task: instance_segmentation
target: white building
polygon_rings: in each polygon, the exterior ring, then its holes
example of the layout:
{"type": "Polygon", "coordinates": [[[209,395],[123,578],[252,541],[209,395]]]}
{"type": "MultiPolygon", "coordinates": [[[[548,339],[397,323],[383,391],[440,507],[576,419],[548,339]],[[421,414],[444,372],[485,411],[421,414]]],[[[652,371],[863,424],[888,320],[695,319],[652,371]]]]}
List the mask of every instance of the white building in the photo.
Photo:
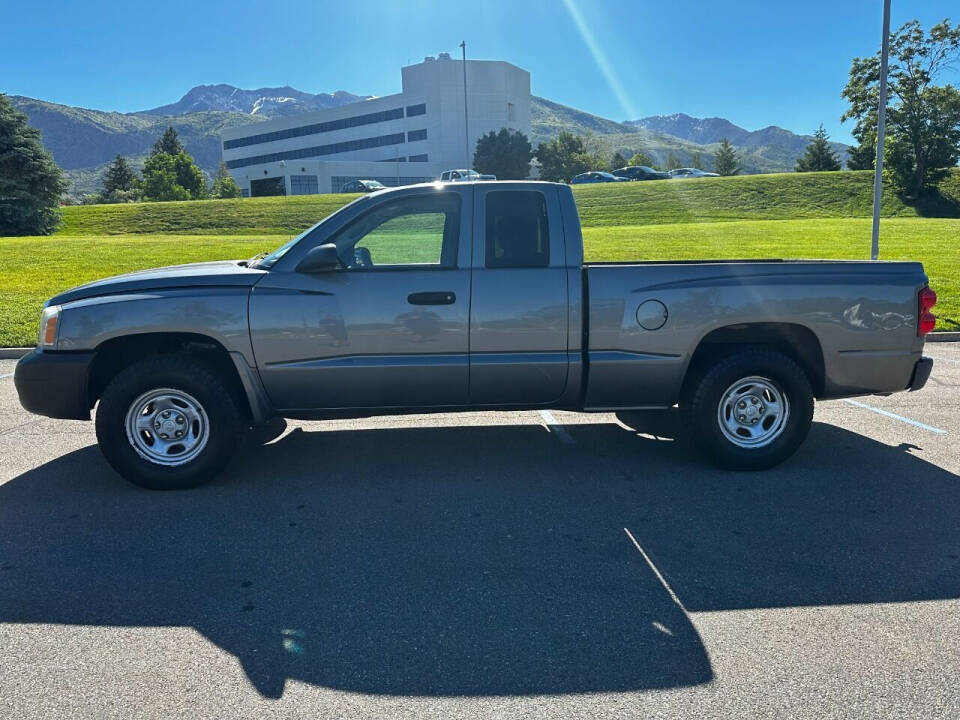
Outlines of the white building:
{"type": "Polygon", "coordinates": [[[477,138],[488,132],[508,128],[530,134],[530,73],[504,61],[466,61],[466,93],[469,142],[465,139],[463,62],[443,53],[402,69],[402,92],[320,111],[229,129],[221,134],[223,160],[246,196],[337,192],[351,179],[373,179],[390,186],[435,180],[445,169],[471,167],[477,138]]]}

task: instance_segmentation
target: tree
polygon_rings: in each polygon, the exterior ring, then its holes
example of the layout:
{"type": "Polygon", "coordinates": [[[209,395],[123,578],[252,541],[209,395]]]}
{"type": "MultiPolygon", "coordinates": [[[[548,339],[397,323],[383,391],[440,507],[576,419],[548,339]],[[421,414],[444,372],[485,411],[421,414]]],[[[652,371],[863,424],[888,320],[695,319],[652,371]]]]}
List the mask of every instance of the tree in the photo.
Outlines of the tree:
{"type": "Polygon", "coordinates": [[[629,163],[630,166],[644,166],[653,167],[654,161],[649,155],[642,151],[638,151],[630,158],[629,163]]]}
{"type": "MultiPolygon", "coordinates": [[[[890,35],[890,57],[888,77],[887,140],[884,161],[885,173],[899,192],[918,198],[937,184],[960,159],[960,90],[948,84],[935,86],[937,79],[955,63],[960,55],[960,26],[952,27],[948,19],[934,26],[926,34],[917,20],[912,20],[890,35]]],[[[880,52],[872,57],[854,58],[843,96],[850,104],[842,119],[856,119],[854,135],[861,144],[876,134],[875,121],[879,103],[880,52]]]]}
{"type": "Polygon", "coordinates": [[[815,133],[814,138],[807,146],[803,155],[798,160],[795,168],[796,172],[831,171],[837,171],[841,169],[841,164],[828,143],[828,136],[822,124],[815,133]]]}
{"type": "Polygon", "coordinates": [[[873,170],[875,166],[876,149],[875,138],[871,136],[865,138],[859,142],[858,146],[851,148],[848,152],[848,158],[846,164],[847,169],[852,170],[873,170]]]}
{"type": "Polygon", "coordinates": [[[102,191],[98,196],[98,202],[105,203],[133,202],[141,198],[140,183],[135,171],[125,157],[118,154],[108,167],[104,176],[102,191]]]}
{"type": "Polygon", "coordinates": [[[62,172],[42,144],[40,131],[29,125],[26,115],[16,110],[4,94],[0,94],[0,235],[38,235],[52,233],[60,221],[59,205],[61,196],[67,188],[62,172]]]}
{"type": "Polygon", "coordinates": [[[185,153],[174,155],[166,153],[157,153],[147,158],[143,171],[144,185],[144,199],[155,201],[200,199],[206,195],[206,183],[203,175],[190,156],[185,153]]]}
{"type": "Polygon", "coordinates": [[[628,161],[620,151],[616,151],[612,157],[611,163],[612,169],[618,169],[626,166],[628,161]]]}
{"type": "Polygon", "coordinates": [[[237,198],[242,196],[241,190],[233,178],[229,173],[225,162],[221,161],[213,183],[212,192],[212,196],[219,199],[230,198],[237,198]]]}
{"type": "Polygon", "coordinates": [[[163,134],[155,143],[150,154],[155,155],[161,153],[165,153],[171,155],[177,155],[181,153],[186,153],[186,149],[181,142],[175,129],[170,125],[163,134]]]}
{"type": "Polygon", "coordinates": [[[731,176],[740,173],[739,157],[736,151],[727,138],[722,138],[720,142],[720,147],[715,154],[715,172],[722,176],[731,176]]]}
{"type": "Polygon", "coordinates": [[[695,151],[691,154],[690,163],[690,167],[703,170],[703,163],[701,153],[700,151],[695,151]]]}
{"type": "Polygon", "coordinates": [[[553,140],[539,145],[536,152],[536,157],[540,164],[540,175],[543,180],[559,182],[568,182],[576,175],[590,170],[593,158],[586,150],[583,139],[568,132],[563,131],[553,140]]]}
{"type": "Polygon", "coordinates": [[[672,152],[669,152],[665,167],[664,169],[669,171],[670,170],[677,169],[683,167],[683,165],[679,158],[672,152]]]}
{"type": "Polygon", "coordinates": [[[499,179],[507,180],[524,179],[530,176],[530,161],[533,156],[532,147],[527,137],[521,132],[503,128],[498,132],[491,131],[478,139],[472,165],[479,173],[495,175],[499,179]]]}

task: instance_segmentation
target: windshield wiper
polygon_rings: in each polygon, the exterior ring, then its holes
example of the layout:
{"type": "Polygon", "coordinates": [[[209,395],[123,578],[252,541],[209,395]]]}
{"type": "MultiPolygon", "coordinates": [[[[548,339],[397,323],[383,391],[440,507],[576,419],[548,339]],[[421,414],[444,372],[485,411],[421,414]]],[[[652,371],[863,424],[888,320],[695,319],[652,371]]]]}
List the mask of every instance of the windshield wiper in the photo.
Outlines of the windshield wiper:
{"type": "Polygon", "coordinates": [[[248,260],[244,261],[241,261],[240,265],[248,267],[252,267],[258,262],[266,257],[271,253],[264,251],[257,254],[248,260]]]}

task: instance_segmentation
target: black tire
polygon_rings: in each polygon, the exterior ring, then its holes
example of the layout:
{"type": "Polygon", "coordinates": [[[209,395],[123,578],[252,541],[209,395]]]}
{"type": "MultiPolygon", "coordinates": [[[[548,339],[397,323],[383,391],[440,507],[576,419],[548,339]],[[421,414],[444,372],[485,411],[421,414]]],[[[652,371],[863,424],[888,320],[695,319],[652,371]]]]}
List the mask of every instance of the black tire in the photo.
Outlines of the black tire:
{"type": "Polygon", "coordinates": [[[105,389],[96,412],[96,432],[100,448],[107,461],[122,476],[133,484],[152,490],[176,490],[196,487],[213,478],[226,466],[234,452],[242,425],[242,417],[237,401],[217,372],[199,358],[186,355],[163,355],[139,361],[120,372],[105,389]],[[134,447],[135,440],[128,437],[127,414],[133,404],[149,392],[157,389],[169,389],[186,394],[197,401],[205,415],[207,429],[205,444],[198,443],[197,454],[183,464],[165,465],[152,461],[134,447]]]}
{"type": "MultiPolygon", "coordinates": [[[[814,405],[813,390],[808,376],[792,358],[778,351],[756,349],[740,351],[724,357],[692,379],[681,404],[686,427],[692,430],[693,444],[719,467],[736,470],[761,470],[776,466],[791,456],[803,442],[811,428],[814,405]],[[769,430],[762,427],[772,416],[747,417],[747,424],[759,423],[755,431],[749,427],[740,427],[736,419],[726,423],[727,427],[735,426],[735,432],[723,429],[724,418],[730,418],[730,409],[738,405],[726,402],[732,397],[739,398],[737,394],[727,395],[728,389],[750,378],[769,381],[787,402],[780,405],[786,410],[782,424],[771,422],[769,430]],[[771,439],[762,445],[747,447],[737,443],[754,442],[748,436],[751,432],[770,433],[771,439]],[[737,432],[743,432],[745,437],[736,437],[737,432]]],[[[765,410],[776,405],[765,406],[762,391],[750,390],[742,396],[747,400],[752,395],[759,398],[759,407],[765,410]]],[[[762,388],[763,383],[750,387],[762,388]]]]}

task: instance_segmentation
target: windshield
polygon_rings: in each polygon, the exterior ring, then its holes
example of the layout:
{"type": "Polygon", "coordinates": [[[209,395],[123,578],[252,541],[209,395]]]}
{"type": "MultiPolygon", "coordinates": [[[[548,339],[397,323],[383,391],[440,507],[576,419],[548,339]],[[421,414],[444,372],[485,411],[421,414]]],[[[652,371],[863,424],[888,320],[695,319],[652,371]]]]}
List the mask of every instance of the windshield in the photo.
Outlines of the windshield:
{"type": "Polygon", "coordinates": [[[269,269],[278,261],[301,240],[322,224],[328,221],[335,216],[354,204],[367,200],[367,196],[361,196],[336,211],[291,239],[275,250],[253,260],[249,263],[249,267],[260,269],[269,269]]]}

